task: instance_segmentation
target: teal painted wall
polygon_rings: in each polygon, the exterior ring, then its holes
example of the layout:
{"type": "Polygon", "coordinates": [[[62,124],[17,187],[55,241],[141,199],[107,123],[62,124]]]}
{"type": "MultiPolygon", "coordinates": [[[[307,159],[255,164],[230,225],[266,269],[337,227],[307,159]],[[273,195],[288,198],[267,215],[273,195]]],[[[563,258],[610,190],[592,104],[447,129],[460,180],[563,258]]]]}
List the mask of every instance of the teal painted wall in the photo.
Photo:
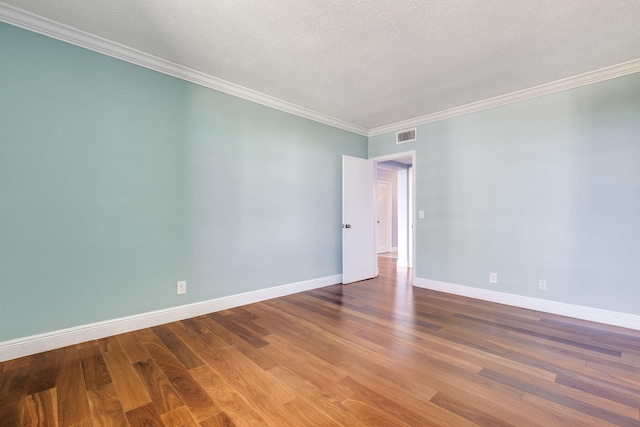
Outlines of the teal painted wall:
{"type": "Polygon", "coordinates": [[[367,156],[367,138],[236,98],[36,34],[0,23],[0,341],[219,297],[341,273],[341,155],[367,156]],[[177,280],[188,280],[188,294],[176,296],[177,280]]]}
{"type": "Polygon", "coordinates": [[[425,210],[425,220],[416,219],[416,277],[578,305],[640,315],[640,132],[640,74],[634,74],[542,97],[420,126],[416,142],[394,145],[395,133],[369,138],[369,156],[378,156],[416,149],[416,210],[425,210]],[[488,283],[489,272],[498,272],[499,284],[488,283]],[[547,279],[547,291],[537,290],[539,278],[547,279]]]}

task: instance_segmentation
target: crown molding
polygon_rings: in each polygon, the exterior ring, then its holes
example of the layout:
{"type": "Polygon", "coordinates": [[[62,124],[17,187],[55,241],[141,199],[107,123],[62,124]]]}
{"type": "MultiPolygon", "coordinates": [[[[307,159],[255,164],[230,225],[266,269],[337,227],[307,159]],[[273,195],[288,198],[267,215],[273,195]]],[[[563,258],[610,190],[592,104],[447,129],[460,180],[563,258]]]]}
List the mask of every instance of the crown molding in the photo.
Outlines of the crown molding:
{"type": "Polygon", "coordinates": [[[84,48],[152,70],[231,95],[304,118],[364,136],[368,135],[368,129],[305,108],[212,76],[180,65],[109,40],[88,33],[5,4],[0,2],[0,21],[84,48]]]}
{"type": "Polygon", "coordinates": [[[0,1],[0,21],[137,65],[259,104],[350,132],[368,137],[394,132],[446,119],[566,90],[634,73],[640,72],[640,59],[630,61],[522,90],[394,123],[370,129],[319,113],[256,91],[180,65],[129,47],[85,32],[5,4],[0,1]]]}
{"type": "Polygon", "coordinates": [[[640,72],[640,59],[630,61],[611,66],[522,90],[472,103],[398,122],[383,126],[370,129],[367,135],[370,137],[387,133],[395,132],[425,124],[513,103],[566,90],[634,73],[640,72]]]}

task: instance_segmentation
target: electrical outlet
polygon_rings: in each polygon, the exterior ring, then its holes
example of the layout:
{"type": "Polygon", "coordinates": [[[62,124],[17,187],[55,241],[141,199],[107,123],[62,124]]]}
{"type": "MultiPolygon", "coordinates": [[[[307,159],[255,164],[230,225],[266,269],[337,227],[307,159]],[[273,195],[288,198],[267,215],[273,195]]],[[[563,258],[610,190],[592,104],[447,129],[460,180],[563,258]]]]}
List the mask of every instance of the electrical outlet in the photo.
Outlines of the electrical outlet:
{"type": "Polygon", "coordinates": [[[187,282],[185,281],[180,281],[178,282],[177,283],[177,295],[186,294],[186,290],[187,282]]]}
{"type": "Polygon", "coordinates": [[[491,272],[489,275],[489,279],[490,283],[494,283],[494,284],[498,282],[498,278],[497,273],[495,273],[491,272]]]}
{"type": "Polygon", "coordinates": [[[546,280],[544,279],[539,279],[538,289],[539,288],[541,290],[546,290],[547,288],[546,280]]]}

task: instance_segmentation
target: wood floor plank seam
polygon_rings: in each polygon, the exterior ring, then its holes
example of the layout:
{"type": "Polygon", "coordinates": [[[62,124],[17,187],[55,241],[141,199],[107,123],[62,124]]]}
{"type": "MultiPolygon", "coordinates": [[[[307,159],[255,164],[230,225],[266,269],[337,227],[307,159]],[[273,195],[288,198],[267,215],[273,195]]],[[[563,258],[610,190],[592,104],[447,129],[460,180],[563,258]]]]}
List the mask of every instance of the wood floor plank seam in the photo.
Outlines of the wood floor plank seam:
{"type": "Polygon", "coordinates": [[[529,393],[550,401],[563,404],[562,405],[618,425],[631,426],[635,427],[640,426],[640,420],[624,417],[609,411],[561,394],[557,392],[548,390],[505,375],[495,371],[489,370],[484,370],[479,374],[486,377],[529,393]]]}
{"type": "Polygon", "coordinates": [[[423,289],[410,286],[410,270],[397,268],[395,259],[380,257],[380,274],[377,278],[348,285],[333,285],[72,346],[0,363],[0,427],[49,426],[61,427],[212,426],[449,426],[454,427],[495,426],[543,427],[573,425],[605,427],[640,426],[640,332],[423,289]]]}
{"type": "Polygon", "coordinates": [[[513,332],[544,339],[550,341],[585,349],[598,353],[606,354],[618,357],[621,357],[622,353],[620,350],[614,350],[604,347],[587,344],[574,340],[572,340],[556,337],[552,335],[535,332],[525,329],[502,324],[495,322],[491,322],[467,315],[459,314],[455,314],[454,316],[475,322],[478,322],[490,326],[506,329],[513,332]]]}

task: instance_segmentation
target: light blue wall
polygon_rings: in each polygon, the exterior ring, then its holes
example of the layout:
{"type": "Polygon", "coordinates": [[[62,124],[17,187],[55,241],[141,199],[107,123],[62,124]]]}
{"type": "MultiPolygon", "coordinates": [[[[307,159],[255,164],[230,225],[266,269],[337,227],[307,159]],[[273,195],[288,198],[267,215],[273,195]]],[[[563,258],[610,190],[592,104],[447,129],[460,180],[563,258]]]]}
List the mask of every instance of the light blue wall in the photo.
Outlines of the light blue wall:
{"type": "Polygon", "coordinates": [[[416,277],[632,314],[640,314],[640,130],[640,74],[634,74],[542,97],[420,126],[417,142],[394,145],[395,132],[369,138],[369,157],[416,149],[416,210],[425,210],[425,219],[415,222],[417,238],[416,277]],[[489,272],[498,272],[499,284],[488,283],[489,272]],[[548,291],[537,290],[539,278],[547,279],[548,291]]]}
{"type": "Polygon", "coordinates": [[[0,341],[294,282],[341,274],[341,155],[367,156],[367,141],[364,137],[274,110],[1,23],[0,28],[0,341]],[[188,280],[188,294],[176,297],[177,280],[188,280]]]}

